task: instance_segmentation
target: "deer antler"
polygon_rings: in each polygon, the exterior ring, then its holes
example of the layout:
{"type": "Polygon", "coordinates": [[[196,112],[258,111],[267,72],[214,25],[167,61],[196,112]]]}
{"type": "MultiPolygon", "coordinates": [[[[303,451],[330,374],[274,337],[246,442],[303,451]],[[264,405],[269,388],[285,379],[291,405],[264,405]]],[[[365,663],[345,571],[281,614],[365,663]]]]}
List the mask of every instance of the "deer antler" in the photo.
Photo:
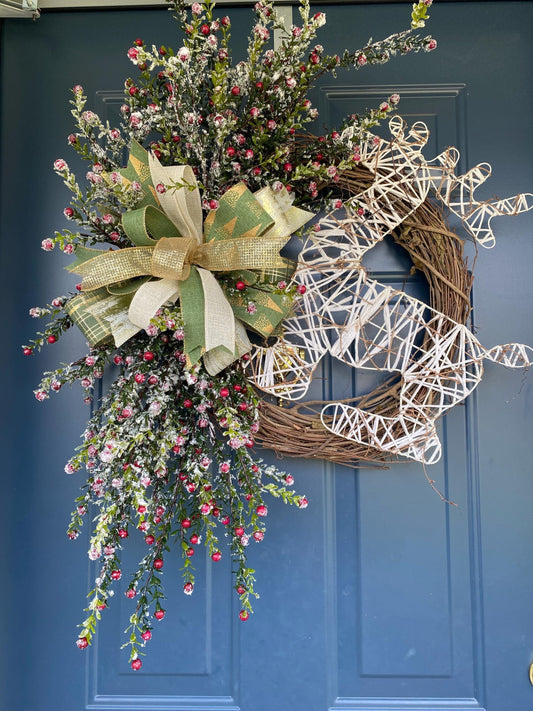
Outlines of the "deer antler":
{"type": "Polygon", "coordinates": [[[448,149],[441,154],[433,161],[440,165],[440,169],[433,169],[433,184],[437,196],[444,204],[448,206],[451,212],[461,219],[465,228],[480,245],[486,248],[492,248],[495,243],[495,237],[492,231],[491,222],[493,217],[519,214],[533,208],[533,194],[529,193],[520,194],[504,199],[481,201],[476,200],[474,193],[478,186],[484,183],[491,174],[491,166],[485,162],[476,166],[463,175],[456,176],[454,170],[459,158],[459,153],[454,149],[448,149]]]}

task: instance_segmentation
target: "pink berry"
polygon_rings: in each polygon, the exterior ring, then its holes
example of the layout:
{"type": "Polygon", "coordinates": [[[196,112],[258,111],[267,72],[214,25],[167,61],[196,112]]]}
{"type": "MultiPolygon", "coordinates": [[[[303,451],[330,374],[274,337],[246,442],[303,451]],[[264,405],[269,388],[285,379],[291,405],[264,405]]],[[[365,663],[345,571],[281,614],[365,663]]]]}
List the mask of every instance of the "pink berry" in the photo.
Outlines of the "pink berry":
{"type": "Polygon", "coordinates": [[[162,620],[164,618],[165,614],[165,610],[161,609],[159,609],[154,613],[154,617],[158,620],[162,620]]]}
{"type": "Polygon", "coordinates": [[[151,630],[147,629],[141,633],[141,637],[144,641],[148,641],[152,638],[152,634],[151,630]]]}
{"type": "Polygon", "coordinates": [[[118,580],[121,578],[122,574],[120,570],[118,569],[116,569],[111,572],[111,578],[114,580],[118,580]]]}
{"type": "Polygon", "coordinates": [[[142,373],[136,373],[134,377],[136,383],[141,384],[145,382],[146,376],[142,373]]]}
{"type": "Polygon", "coordinates": [[[128,531],[125,529],[119,529],[118,534],[120,538],[127,538],[128,536],[128,531]]]}
{"type": "Polygon", "coordinates": [[[150,534],[145,537],[145,541],[147,545],[153,545],[154,541],[155,543],[155,537],[152,535],[150,534]]]}
{"type": "Polygon", "coordinates": [[[80,637],[76,640],[76,644],[79,649],[83,649],[87,648],[88,644],[88,641],[86,637],[80,637]]]}
{"type": "Polygon", "coordinates": [[[260,505],[256,507],[256,512],[258,516],[263,517],[267,516],[268,510],[266,506],[264,505],[260,505]]]}
{"type": "Polygon", "coordinates": [[[131,668],[136,671],[140,670],[142,666],[142,662],[141,659],[137,658],[131,661],[131,668]]]}
{"type": "Polygon", "coordinates": [[[189,582],[188,582],[184,584],[183,589],[185,594],[190,595],[192,594],[194,588],[193,583],[189,582]]]}
{"type": "Polygon", "coordinates": [[[137,594],[135,589],[131,588],[130,588],[125,592],[125,596],[130,599],[133,599],[136,595],[137,594]]]}
{"type": "Polygon", "coordinates": [[[222,556],[221,552],[219,551],[215,551],[212,555],[211,557],[214,562],[217,562],[221,560],[222,556]]]}
{"type": "Polygon", "coordinates": [[[244,535],[244,528],[240,527],[236,527],[234,531],[236,536],[240,538],[241,537],[244,535]]]}

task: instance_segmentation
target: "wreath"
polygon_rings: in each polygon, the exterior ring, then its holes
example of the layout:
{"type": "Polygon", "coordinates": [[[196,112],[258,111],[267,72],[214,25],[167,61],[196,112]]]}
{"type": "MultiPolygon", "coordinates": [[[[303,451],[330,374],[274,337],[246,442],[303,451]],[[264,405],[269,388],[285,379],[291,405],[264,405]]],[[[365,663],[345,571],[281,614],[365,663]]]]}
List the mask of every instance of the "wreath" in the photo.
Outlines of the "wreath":
{"type": "Polygon", "coordinates": [[[463,401],[482,379],[484,357],[511,367],[529,367],[531,349],[518,343],[484,349],[467,327],[473,274],[464,255],[464,241],[446,224],[445,209],[461,220],[468,237],[477,245],[492,247],[495,241],[490,224],[493,216],[517,214],[532,208],[531,194],[480,203],[474,190],[490,176],[490,166],[483,163],[461,176],[454,175],[460,153],[451,147],[429,163],[420,152],[429,135],[424,123],[414,124],[406,136],[404,121],[397,117],[390,120],[391,141],[370,136],[361,146],[358,164],[343,173],[339,182],[349,196],[342,201],[342,213],[327,213],[303,246],[301,265],[295,276],[307,282],[306,293],[284,325],[285,332],[274,346],[256,349],[251,360],[258,363],[253,378],[258,387],[289,401],[304,396],[320,357],[327,351],[352,367],[401,373],[366,395],[339,403],[307,402],[289,409],[266,401],[262,407],[258,440],[281,455],[325,459],[345,464],[381,463],[398,454],[427,464],[439,460],[441,449],[434,422],[453,406],[463,401]],[[422,271],[429,285],[429,307],[403,292],[373,282],[361,264],[363,255],[387,234],[408,252],[415,269],[422,271]]]}
{"type": "Polygon", "coordinates": [[[476,203],[472,189],[488,175],[484,165],[459,178],[453,174],[458,154],[450,149],[429,164],[420,153],[428,132],[420,123],[407,130],[400,118],[391,119],[389,142],[371,135],[372,128],[396,110],[398,94],[363,114],[350,116],[338,129],[317,137],[304,128],[318,117],[306,94],[321,74],[385,63],[395,55],[435,49],[436,40],[413,33],[424,25],[431,0],[413,5],[410,29],[341,56],[330,56],[313,40],[326,18],[322,12],[311,15],[308,0],[300,2],[301,24],[286,29],[270,1],[259,0],[245,61],[231,65],[229,17],[214,18],[212,4],[169,2],[185,38],[179,51],[135,41],[127,53],[140,75],[126,81],[121,128],[110,127],[88,108],[82,86],[74,86],[71,104],[76,127],[67,142],[90,165],[83,188],[65,160],[57,158],[53,167],[72,194],[63,216],[77,225],[41,242],[45,252],[57,248],[74,257],[67,269],[82,278],[73,291],[29,312],[33,318],[50,317],[48,325],[23,349],[26,356],[58,340],[74,324],[83,332],[90,349],[79,360],[45,374],[35,394],[40,402],[67,384],[79,383],[91,412],[80,446],[65,467],[66,473],[87,472],[66,534],[78,539],[89,511],[94,523],[87,552],[97,571],[76,645],[86,649],[117,587],[134,603],[126,632],[132,669],[141,669],[141,656],[157,622],[165,617],[162,569],[181,550],[184,594],[194,593],[194,555],[202,541],[215,564],[223,555],[220,536],[228,538],[242,622],[251,614],[255,575],[247,561],[247,546],[265,539],[268,494],[304,510],[308,499],[293,488],[293,476],[255,454],[255,442],[287,455],[382,463],[398,453],[424,462],[435,461],[440,450],[434,420],[478,385],[484,356],[514,367],[528,364],[527,347],[514,344],[485,350],[466,327],[471,280],[459,238],[445,224],[443,205],[460,217],[476,242],[491,244],[490,216],[529,210],[529,196],[487,203],[476,203]],[[328,352],[355,367],[371,367],[402,374],[356,402],[311,404],[281,407],[263,394],[292,401],[304,396],[317,362],[328,352]],[[388,233],[405,247],[430,284],[430,307],[372,280],[361,265],[362,254],[388,233]],[[147,550],[134,570],[122,569],[121,553],[129,538],[142,537],[147,550]],[[297,262],[282,253],[292,234],[304,239],[297,262]],[[98,397],[104,368],[112,375],[110,386],[98,397]],[[268,45],[272,28],[282,33],[276,49],[268,45]]]}

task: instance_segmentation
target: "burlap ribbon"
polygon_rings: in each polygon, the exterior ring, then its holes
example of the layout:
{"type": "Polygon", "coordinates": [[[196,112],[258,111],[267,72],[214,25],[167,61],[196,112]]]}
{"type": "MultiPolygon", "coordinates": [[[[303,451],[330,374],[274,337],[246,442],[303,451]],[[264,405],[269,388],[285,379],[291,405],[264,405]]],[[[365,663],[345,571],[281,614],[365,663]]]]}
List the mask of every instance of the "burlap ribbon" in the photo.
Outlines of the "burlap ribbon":
{"type": "Polygon", "coordinates": [[[265,337],[269,336],[290,310],[290,298],[275,291],[275,284],[292,276],[295,265],[278,254],[291,235],[311,218],[312,214],[292,206],[286,192],[275,193],[267,187],[253,194],[241,183],[232,188],[221,198],[218,209],[209,213],[203,225],[199,190],[192,169],[188,166],[164,167],[138,143],[133,142],[127,168],[121,171],[124,181],[139,181],[144,195],[136,209],[122,214],[123,229],[135,247],[103,252],[82,247],[76,250],[76,261],[67,269],[82,276],[82,293],[69,302],[68,311],[93,346],[112,337],[118,347],[147,325],[164,302],[180,299],[185,331],[184,350],[190,363],[196,363],[203,354],[206,367],[211,374],[218,372],[249,350],[250,344],[242,322],[265,337]],[[229,273],[232,278],[242,280],[247,286],[245,295],[216,280],[215,273],[229,273]],[[246,308],[251,301],[256,309],[246,308]],[[160,184],[166,190],[155,190],[160,184]]]}

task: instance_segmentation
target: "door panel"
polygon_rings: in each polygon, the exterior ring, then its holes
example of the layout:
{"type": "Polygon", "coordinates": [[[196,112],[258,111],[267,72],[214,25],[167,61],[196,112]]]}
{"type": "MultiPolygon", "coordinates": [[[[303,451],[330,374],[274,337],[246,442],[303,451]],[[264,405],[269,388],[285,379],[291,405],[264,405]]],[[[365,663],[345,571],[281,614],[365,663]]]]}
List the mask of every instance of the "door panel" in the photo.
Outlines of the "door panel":
{"type": "MultiPolygon", "coordinates": [[[[87,413],[78,392],[62,392],[39,407],[31,394],[42,372],[83,353],[83,338],[74,332],[40,356],[23,360],[18,347],[33,331],[27,310],[73,287],[61,254],[43,255],[38,243],[61,225],[61,212],[69,196],[51,172],[52,161],[61,155],[77,166],[64,141],[71,129],[67,88],[81,82],[93,108],[116,124],[124,78],[135,71],[124,54],[136,36],[158,44],[179,44],[165,10],[44,13],[39,21],[12,20],[2,23],[1,146],[1,269],[5,325],[3,447],[4,510],[0,522],[3,545],[2,627],[4,635],[0,707],[15,711],[80,711],[87,708],[273,711],[486,709],[500,711],[529,708],[533,696],[526,672],[533,657],[531,538],[533,392],[529,378],[488,363],[482,384],[465,406],[454,409],[440,424],[444,455],[427,473],[454,506],[443,504],[427,483],[421,466],[409,461],[387,470],[354,470],[326,463],[288,460],[285,465],[312,503],[306,511],[292,511],[275,501],[269,506],[269,531],[264,543],[249,550],[261,597],[248,624],[239,623],[227,556],[215,567],[202,557],[194,596],[183,596],[177,568],[165,567],[168,616],[153,636],[142,672],[132,673],[120,648],[130,604],[118,590],[94,646],[85,657],[73,645],[90,577],[81,556],[88,539],[69,544],[63,532],[80,480],[63,474],[63,466],[79,438],[87,413]]],[[[425,120],[431,131],[428,158],[451,144],[462,150],[461,171],[485,159],[493,164],[494,178],[480,190],[483,197],[504,196],[533,187],[533,167],[529,155],[533,98],[531,90],[533,4],[529,2],[468,2],[435,4],[429,29],[440,44],[431,55],[400,58],[390,64],[323,80],[313,94],[322,122],[333,128],[344,115],[378,103],[396,89],[402,96],[400,111],[408,121],[425,120]]],[[[478,256],[473,301],[478,336],[486,346],[518,340],[533,344],[532,217],[496,220],[497,247],[478,256]]],[[[410,4],[327,5],[328,26],[318,39],[330,52],[363,45],[369,36],[384,37],[405,24],[410,4]]],[[[342,398],[372,390],[381,376],[324,359],[309,397],[342,398]]],[[[387,242],[371,253],[368,265],[378,279],[423,297],[425,284],[409,275],[410,262],[400,249],[387,242]]],[[[251,20],[249,9],[231,8],[237,56],[242,54],[251,20]]],[[[127,565],[141,555],[142,541],[133,542],[127,565]]]]}

